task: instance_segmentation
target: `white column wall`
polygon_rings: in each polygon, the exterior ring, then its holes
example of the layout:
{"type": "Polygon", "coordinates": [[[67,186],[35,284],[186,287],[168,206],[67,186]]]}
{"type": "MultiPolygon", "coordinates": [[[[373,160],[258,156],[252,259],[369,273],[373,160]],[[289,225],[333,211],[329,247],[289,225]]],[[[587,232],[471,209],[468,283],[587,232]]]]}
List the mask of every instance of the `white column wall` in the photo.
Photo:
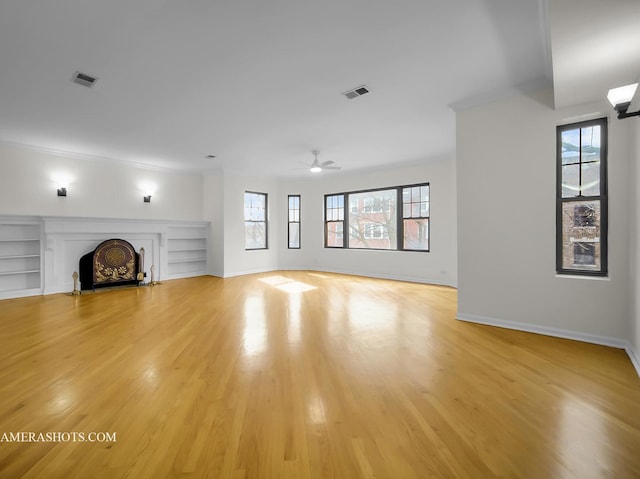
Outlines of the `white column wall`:
{"type": "Polygon", "coordinates": [[[224,254],[225,250],[224,239],[224,220],[225,216],[224,211],[224,176],[222,172],[212,172],[204,175],[203,184],[203,212],[204,220],[210,222],[209,243],[209,273],[215,276],[224,276],[224,254]]]}
{"type": "Polygon", "coordinates": [[[631,127],[633,127],[632,146],[632,163],[633,167],[630,176],[630,191],[633,203],[631,209],[631,223],[632,227],[631,242],[631,282],[632,286],[631,291],[632,308],[631,317],[631,346],[630,355],[640,376],[640,193],[638,190],[640,187],[640,119],[632,119],[631,127]]]}
{"type": "Polygon", "coordinates": [[[609,120],[609,276],[605,279],[559,276],[555,272],[556,209],[555,204],[556,172],[556,125],[597,115],[610,117],[611,107],[605,102],[558,110],[552,108],[552,91],[544,91],[520,95],[457,113],[458,266],[458,318],[623,346],[630,335],[630,289],[629,168],[630,156],[629,125],[614,118],[609,120]]]}

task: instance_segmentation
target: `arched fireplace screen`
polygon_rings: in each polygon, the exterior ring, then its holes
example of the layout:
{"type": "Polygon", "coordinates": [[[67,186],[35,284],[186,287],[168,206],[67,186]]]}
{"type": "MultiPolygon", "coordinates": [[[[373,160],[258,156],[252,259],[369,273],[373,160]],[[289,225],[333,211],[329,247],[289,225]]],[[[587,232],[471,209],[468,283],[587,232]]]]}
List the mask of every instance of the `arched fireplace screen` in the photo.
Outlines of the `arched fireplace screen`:
{"type": "Polygon", "coordinates": [[[80,275],[81,289],[86,290],[109,286],[138,284],[141,272],[144,277],[140,258],[140,254],[136,253],[132,245],[127,241],[120,239],[110,239],[99,244],[95,250],[82,256],[79,267],[80,275]]]}

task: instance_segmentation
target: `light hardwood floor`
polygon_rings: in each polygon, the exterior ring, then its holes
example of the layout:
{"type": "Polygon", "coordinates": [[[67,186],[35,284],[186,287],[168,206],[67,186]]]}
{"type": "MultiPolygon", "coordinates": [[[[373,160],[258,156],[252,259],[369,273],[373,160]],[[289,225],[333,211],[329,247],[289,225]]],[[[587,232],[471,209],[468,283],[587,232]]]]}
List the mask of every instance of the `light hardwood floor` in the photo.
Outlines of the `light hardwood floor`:
{"type": "Polygon", "coordinates": [[[640,478],[640,381],[625,353],[621,350],[456,321],[456,291],[451,288],[320,273],[287,271],[225,279],[204,277],[166,282],[158,286],[108,291],[76,297],[57,295],[0,301],[0,433],[103,432],[116,433],[116,442],[0,442],[0,478],[154,478],[179,477],[244,478],[577,478],[640,478]]]}

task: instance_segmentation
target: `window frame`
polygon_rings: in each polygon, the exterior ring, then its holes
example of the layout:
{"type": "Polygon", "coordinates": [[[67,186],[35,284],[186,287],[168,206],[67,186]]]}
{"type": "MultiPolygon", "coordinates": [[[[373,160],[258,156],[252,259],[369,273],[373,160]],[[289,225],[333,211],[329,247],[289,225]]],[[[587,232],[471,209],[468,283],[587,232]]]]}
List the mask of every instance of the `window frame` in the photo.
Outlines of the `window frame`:
{"type": "Polygon", "coordinates": [[[244,209],[246,206],[247,194],[258,195],[264,196],[264,218],[262,221],[247,219],[245,214],[244,222],[245,226],[245,251],[251,251],[264,250],[268,249],[268,194],[266,193],[246,190],[244,193],[244,209]],[[248,248],[246,241],[246,223],[264,223],[264,234],[265,238],[264,242],[264,246],[253,248],[248,248]]]}
{"type": "MultiPolygon", "coordinates": [[[[402,250],[405,251],[429,252],[431,244],[430,229],[431,224],[430,217],[431,195],[431,190],[430,185],[427,181],[427,183],[411,185],[407,185],[399,187],[399,193],[401,201],[402,215],[398,220],[400,224],[401,228],[400,230],[402,234],[398,236],[398,241],[402,241],[402,250]],[[425,218],[427,221],[427,239],[428,247],[426,250],[422,249],[404,248],[405,237],[404,232],[404,224],[405,220],[420,220],[425,218]],[[405,216],[404,209],[405,204],[403,199],[402,190],[408,188],[413,188],[416,187],[428,187],[428,197],[426,202],[428,205],[427,211],[429,212],[427,215],[423,214],[423,202],[419,201],[420,206],[419,215],[414,217],[412,213],[408,216],[405,216]]],[[[409,204],[414,204],[414,202],[410,202],[409,204]]]]}
{"type": "MultiPolygon", "coordinates": [[[[324,248],[334,248],[343,249],[348,242],[345,242],[345,236],[344,234],[346,221],[348,217],[348,210],[346,202],[346,198],[344,193],[337,193],[333,194],[325,194],[323,203],[324,205],[324,248]],[[333,223],[342,225],[342,230],[340,236],[342,242],[342,246],[332,246],[328,245],[329,232],[328,225],[333,223]],[[333,219],[334,218],[328,219],[329,203],[328,205],[329,198],[338,198],[342,195],[342,207],[339,206],[335,207],[332,206],[331,211],[335,210],[339,219],[333,219]],[[339,220],[340,214],[340,207],[342,210],[342,219],[339,220]]],[[[336,230],[336,238],[338,234],[336,230]]]]}
{"type": "MultiPolygon", "coordinates": [[[[413,184],[367,189],[325,194],[323,203],[324,207],[324,247],[331,249],[343,249],[373,251],[394,251],[417,252],[428,253],[431,249],[431,238],[430,233],[431,221],[430,214],[431,190],[429,182],[422,182],[413,184]],[[349,242],[351,227],[349,220],[352,212],[349,199],[350,195],[366,193],[374,193],[378,191],[391,191],[395,191],[396,197],[396,218],[395,225],[397,233],[396,236],[396,244],[394,248],[350,247],[349,242]],[[418,218],[404,216],[403,189],[424,186],[428,187],[428,195],[427,202],[429,205],[429,215],[423,216],[421,208],[421,216],[418,218]],[[404,223],[406,219],[427,219],[427,249],[413,249],[404,247],[405,238],[404,223]],[[342,196],[343,206],[343,220],[328,220],[328,199],[334,197],[339,197],[342,196]],[[342,223],[342,246],[332,246],[328,245],[328,225],[331,223],[342,223]],[[347,236],[343,233],[348,230],[347,236]]],[[[386,205],[382,207],[381,212],[386,212],[390,210],[390,204],[388,201],[386,205]]],[[[388,234],[383,237],[389,237],[388,234]]]]}
{"type": "Polygon", "coordinates": [[[288,249],[301,249],[301,197],[300,193],[295,195],[288,195],[287,200],[288,213],[287,232],[287,237],[288,241],[287,243],[288,249]],[[298,224],[298,246],[291,246],[291,224],[298,224]],[[297,208],[291,209],[291,199],[296,197],[298,201],[297,208]],[[291,219],[291,215],[292,211],[297,211],[297,221],[291,219]]]}
{"type": "MultiPolygon", "coordinates": [[[[608,276],[608,187],[607,180],[608,158],[608,120],[606,116],[596,119],[560,125],[556,127],[556,273],[562,275],[572,275],[604,277],[608,276]],[[600,232],[599,236],[600,256],[600,269],[596,270],[569,268],[563,266],[563,212],[565,203],[579,203],[574,206],[574,213],[580,207],[580,203],[587,205],[598,201],[600,205],[600,232]],[[582,165],[589,163],[582,160],[582,152],[580,148],[579,169],[579,195],[571,197],[563,197],[562,133],[566,131],[588,128],[594,126],[600,126],[600,136],[599,178],[600,194],[583,196],[581,191],[582,165]]],[[[575,225],[575,217],[573,228],[592,227],[594,225],[575,225]]],[[[584,242],[582,241],[575,241],[573,245],[584,242]]]]}

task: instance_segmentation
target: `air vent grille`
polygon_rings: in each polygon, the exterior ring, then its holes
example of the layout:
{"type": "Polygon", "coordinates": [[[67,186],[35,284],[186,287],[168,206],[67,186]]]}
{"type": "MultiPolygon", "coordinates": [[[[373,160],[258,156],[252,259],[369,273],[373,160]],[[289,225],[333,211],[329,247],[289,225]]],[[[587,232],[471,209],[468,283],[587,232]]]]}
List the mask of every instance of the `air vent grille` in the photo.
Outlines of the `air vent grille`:
{"type": "Polygon", "coordinates": [[[74,75],[73,80],[75,83],[88,87],[92,87],[95,83],[97,80],[97,78],[87,74],[80,72],[76,72],[74,75]]]}
{"type": "Polygon", "coordinates": [[[353,99],[363,95],[370,92],[369,88],[364,85],[361,86],[350,90],[349,90],[343,93],[344,96],[348,99],[353,99]]]}

